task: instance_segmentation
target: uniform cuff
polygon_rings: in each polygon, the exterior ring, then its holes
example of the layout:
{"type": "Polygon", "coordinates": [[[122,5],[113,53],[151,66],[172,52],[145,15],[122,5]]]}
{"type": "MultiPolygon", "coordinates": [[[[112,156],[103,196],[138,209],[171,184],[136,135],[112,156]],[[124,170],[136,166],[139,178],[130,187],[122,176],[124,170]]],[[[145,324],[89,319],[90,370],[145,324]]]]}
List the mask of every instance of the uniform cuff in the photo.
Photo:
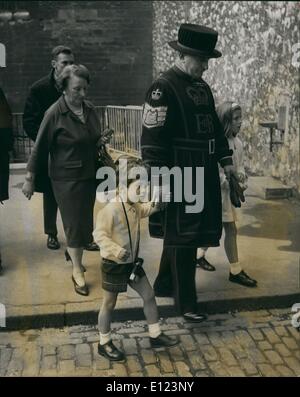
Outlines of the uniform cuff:
{"type": "Polygon", "coordinates": [[[220,165],[223,167],[229,165],[233,165],[233,161],[231,156],[226,156],[228,157],[223,157],[223,158],[219,160],[220,165]]]}

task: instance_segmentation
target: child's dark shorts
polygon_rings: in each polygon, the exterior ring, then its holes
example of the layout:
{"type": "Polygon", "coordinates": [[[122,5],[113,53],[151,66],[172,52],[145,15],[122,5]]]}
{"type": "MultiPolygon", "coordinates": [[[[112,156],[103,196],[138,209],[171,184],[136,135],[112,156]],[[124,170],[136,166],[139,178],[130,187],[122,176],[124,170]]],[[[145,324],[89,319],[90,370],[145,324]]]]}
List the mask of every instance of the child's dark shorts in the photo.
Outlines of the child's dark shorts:
{"type": "MultiPolygon", "coordinates": [[[[113,261],[103,258],[102,265],[102,288],[107,291],[112,292],[127,292],[127,286],[130,280],[129,278],[134,266],[133,263],[119,264],[113,261]]],[[[139,266],[136,274],[141,278],[146,275],[142,267],[139,266]]]]}

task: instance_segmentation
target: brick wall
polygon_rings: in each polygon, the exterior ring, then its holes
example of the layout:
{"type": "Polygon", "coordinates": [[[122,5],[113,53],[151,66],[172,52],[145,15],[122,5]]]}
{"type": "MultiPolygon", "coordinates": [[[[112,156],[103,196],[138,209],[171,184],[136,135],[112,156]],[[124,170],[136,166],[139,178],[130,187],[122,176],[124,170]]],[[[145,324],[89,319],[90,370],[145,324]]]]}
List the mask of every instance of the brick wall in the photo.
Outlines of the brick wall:
{"type": "MultiPolygon", "coordinates": [[[[0,68],[0,83],[6,94],[14,112],[22,111],[29,86],[35,81],[49,72],[51,59],[50,54],[53,47],[59,44],[69,45],[75,53],[76,61],[86,65],[91,70],[92,80],[89,95],[90,99],[97,105],[115,104],[120,105],[132,104],[137,105],[143,102],[144,94],[152,79],[152,2],[143,1],[28,1],[25,8],[30,11],[31,19],[22,23],[0,22],[0,42],[6,45],[7,53],[7,68],[0,68]]],[[[6,3],[12,9],[17,9],[24,6],[23,2],[12,2],[1,2],[6,3]]]]}

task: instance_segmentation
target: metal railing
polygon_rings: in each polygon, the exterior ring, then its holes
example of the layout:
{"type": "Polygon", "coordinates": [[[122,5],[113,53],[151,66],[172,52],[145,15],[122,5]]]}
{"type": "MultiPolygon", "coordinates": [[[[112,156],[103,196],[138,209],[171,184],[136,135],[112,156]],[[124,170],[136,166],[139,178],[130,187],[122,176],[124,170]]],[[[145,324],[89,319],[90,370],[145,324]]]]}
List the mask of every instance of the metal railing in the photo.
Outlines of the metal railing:
{"type": "MultiPolygon", "coordinates": [[[[96,106],[102,130],[106,128],[106,127],[114,129],[114,133],[108,147],[115,152],[122,154],[128,154],[135,157],[140,157],[140,141],[142,129],[142,106],[96,106]]],[[[10,161],[17,163],[22,163],[27,162],[34,144],[26,135],[23,128],[22,113],[13,113],[13,124],[14,144],[13,157],[10,161]]]]}
{"type": "Polygon", "coordinates": [[[11,161],[15,163],[22,163],[27,162],[28,159],[34,144],[30,138],[25,134],[23,127],[23,119],[22,121],[23,113],[13,113],[13,128],[14,142],[13,155],[11,161]]]}
{"type": "Polygon", "coordinates": [[[110,128],[114,129],[114,133],[110,142],[109,147],[118,152],[128,154],[135,157],[140,157],[140,141],[142,130],[142,107],[132,106],[107,106],[105,111],[106,125],[110,128]]]}

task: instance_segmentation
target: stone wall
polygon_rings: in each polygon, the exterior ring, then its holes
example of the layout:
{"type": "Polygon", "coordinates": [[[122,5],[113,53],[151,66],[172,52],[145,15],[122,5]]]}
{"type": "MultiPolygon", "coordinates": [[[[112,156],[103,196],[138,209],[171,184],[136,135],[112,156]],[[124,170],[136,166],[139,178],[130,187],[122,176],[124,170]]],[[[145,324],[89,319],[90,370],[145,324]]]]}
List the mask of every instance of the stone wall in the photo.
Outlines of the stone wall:
{"type": "Polygon", "coordinates": [[[176,38],[179,24],[186,22],[203,24],[215,28],[220,33],[217,47],[223,53],[223,57],[216,60],[210,60],[209,69],[203,77],[211,85],[217,103],[229,99],[233,99],[242,105],[244,112],[244,121],[241,134],[245,144],[246,160],[250,172],[260,175],[273,175],[300,191],[299,150],[299,65],[292,64],[293,53],[292,46],[299,42],[300,2],[257,2],[246,1],[240,2],[226,1],[154,1],[153,53],[154,65],[153,69],[154,77],[171,65],[175,58],[175,52],[165,43],[176,38]],[[288,120],[288,128],[284,135],[284,144],[276,146],[271,154],[269,147],[269,130],[258,125],[261,120],[277,120],[277,112],[286,92],[288,96],[289,107],[288,120]]]}
{"type": "Polygon", "coordinates": [[[8,1],[0,3],[0,13],[6,9],[14,10],[25,9],[30,12],[30,20],[22,22],[0,22],[0,42],[5,44],[7,51],[6,68],[0,68],[0,82],[12,106],[14,112],[22,112],[29,85],[50,71],[51,49],[58,44],[69,45],[75,53],[76,61],[84,64],[90,69],[92,76],[92,82],[89,96],[96,105],[116,104],[118,105],[141,104],[144,98],[144,94],[152,79],[152,2],[136,1],[34,1],[22,2],[8,1]]]}

